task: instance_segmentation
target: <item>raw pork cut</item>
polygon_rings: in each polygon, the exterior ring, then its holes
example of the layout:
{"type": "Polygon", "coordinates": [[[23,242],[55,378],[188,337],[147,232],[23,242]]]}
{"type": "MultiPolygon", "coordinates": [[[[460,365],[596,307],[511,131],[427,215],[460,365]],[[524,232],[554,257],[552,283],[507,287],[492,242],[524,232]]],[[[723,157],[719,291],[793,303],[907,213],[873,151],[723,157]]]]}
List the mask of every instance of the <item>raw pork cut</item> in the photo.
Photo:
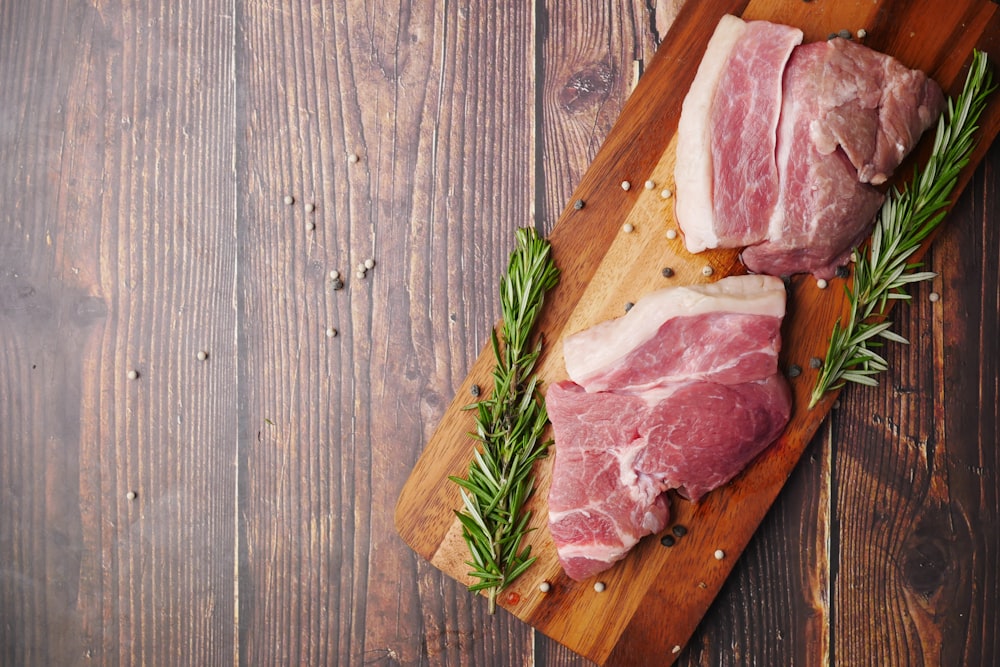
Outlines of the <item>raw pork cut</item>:
{"type": "Polygon", "coordinates": [[[875,215],[884,200],[883,194],[867,183],[883,184],[941,111],[944,103],[940,87],[921,72],[905,68],[898,61],[858,44],[839,38],[797,47],[785,71],[785,91],[778,137],[778,167],[781,175],[779,200],[770,220],[767,241],[744,249],[742,260],[750,270],[779,276],[808,271],[818,278],[830,279],[848,259],[852,250],[869,235],[875,215]]]}
{"type": "Polygon", "coordinates": [[[884,195],[868,184],[883,184],[943,110],[944,98],[938,85],[921,72],[907,68],[893,58],[842,38],[800,46],[801,32],[791,27],[724,16],[717,27],[682,106],[675,171],[677,220],[690,253],[717,247],[746,247],[742,258],[750,270],[775,275],[808,272],[823,278],[831,278],[854,246],[866,237],[884,195]]]}
{"type": "Polygon", "coordinates": [[[664,289],[641,298],[625,316],[602,323],[566,338],[563,349],[569,380],[550,386],[545,400],[555,435],[555,459],[549,496],[549,527],[565,572],[574,580],[586,579],[621,559],[644,536],[664,529],[670,515],[665,493],[672,488],[693,501],[730,480],[780,435],[790,417],[790,390],[776,367],[786,298],[783,282],[770,276],[732,276],[712,284],[664,289]]]}
{"type": "Polygon", "coordinates": [[[675,176],[677,218],[683,221],[684,239],[689,252],[699,252],[707,248],[747,245],[766,239],[768,220],[777,198],[777,167],[775,161],[775,139],[782,99],[782,71],[794,47],[802,42],[803,33],[797,29],[764,21],[745,21],[727,14],[722,17],[711,39],[688,94],[685,98],[678,128],[678,161],[675,176]],[[722,171],[712,167],[721,160],[728,161],[730,168],[722,171]]]}

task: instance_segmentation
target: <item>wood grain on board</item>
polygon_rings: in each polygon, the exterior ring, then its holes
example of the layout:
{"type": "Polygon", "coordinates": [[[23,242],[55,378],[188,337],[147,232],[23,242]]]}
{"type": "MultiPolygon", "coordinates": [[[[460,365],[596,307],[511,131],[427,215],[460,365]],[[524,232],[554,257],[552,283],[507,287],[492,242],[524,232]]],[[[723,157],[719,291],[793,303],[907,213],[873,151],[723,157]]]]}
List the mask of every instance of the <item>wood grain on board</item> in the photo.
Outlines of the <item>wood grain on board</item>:
{"type": "MultiPolygon", "coordinates": [[[[566,377],[558,351],[562,336],[621,313],[623,304],[665,284],[658,269],[666,264],[675,270],[674,284],[705,282],[741,270],[736,252],[714,252],[692,257],[683,250],[680,240],[667,241],[663,231],[673,224],[670,201],[637,186],[648,179],[670,187],[677,117],[681,101],[716,21],[724,11],[803,27],[808,42],[827,37],[833,26],[874,27],[865,42],[933,75],[952,95],[959,91],[973,46],[995,54],[997,34],[996,5],[984,2],[888,3],[877,5],[841,3],[821,13],[803,3],[753,2],[748,4],[719,2],[690,5],[680,16],[572,197],[588,203],[582,210],[567,208],[550,236],[556,260],[563,272],[560,286],[552,293],[539,327],[549,344],[539,368],[540,377],[550,382],[566,377]],[[879,27],[884,16],[892,16],[893,33],[879,27]],[[626,220],[636,228],[631,235],[618,231],[626,220]],[[709,280],[700,271],[707,262],[715,271],[709,280]],[[622,180],[637,184],[636,189],[621,188],[622,180]]],[[[836,394],[809,411],[807,398],[816,374],[812,370],[792,382],[795,404],[792,421],[782,438],[734,482],[695,505],[674,500],[675,521],[691,526],[690,534],[671,549],[661,548],[655,539],[646,539],[621,563],[600,577],[608,591],[596,595],[589,582],[575,583],[563,576],[544,528],[529,538],[540,561],[500,601],[513,613],[591,660],[621,664],[672,659],[691,634],[824,418],[836,394]],[[553,582],[553,592],[543,596],[536,589],[541,580],[553,582]],[[719,547],[729,556],[718,562],[710,556],[719,547]]],[[[484,350],[430,441],[401,496],[396,528],[415,550],[451,576],[467,582],[466,548],[451,510],[459,506],[457,490],[446,483],[448,474],[463,474],[471,452],[462,407],[469,402],[467,391],[472,382],[488,386],[492,354],[484,350]]],[[[838,280],[826,291],[802,276],[792,282],[783,356],[785,366],[823,356],[830,327],[843,310],[844,296],[838,280]]],[[[991,109],[982,122],[982,141],[972,164],[980,161],[1000,125],[1000,113],[991,109]]],[[[543,527],[550,461],[539,466],[540,482],[534,505],[536,524],[543,527]]],[[[964,172],[962,186],[972,174],[972,167],[964,172]]]]}

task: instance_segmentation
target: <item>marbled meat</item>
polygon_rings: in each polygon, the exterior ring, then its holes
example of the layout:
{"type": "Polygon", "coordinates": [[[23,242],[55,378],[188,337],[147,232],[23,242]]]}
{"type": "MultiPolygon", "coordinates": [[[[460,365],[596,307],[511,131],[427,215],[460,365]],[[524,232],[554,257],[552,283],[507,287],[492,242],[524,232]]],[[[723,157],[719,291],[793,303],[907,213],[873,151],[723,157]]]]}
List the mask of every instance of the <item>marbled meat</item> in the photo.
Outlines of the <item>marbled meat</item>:
{"type": "Polygon", "coordinates": [[[785,288],[779,279],[767,276],[733,276],[711,284],[663,289],[643,297],[624,317],[602,323],[566,338],[563,349],[569,379],[548,388],[546,401],[555,436],[555,458],[549,497],[549,527],[565,572],[574,580],[586,579],[618,562],[643,536],[663,530],[669,519],[668,489],[694,501],[733,478],[782,433],[792,410],[789,389],[777,366],[781,324],[785,307],[785,288]]]}

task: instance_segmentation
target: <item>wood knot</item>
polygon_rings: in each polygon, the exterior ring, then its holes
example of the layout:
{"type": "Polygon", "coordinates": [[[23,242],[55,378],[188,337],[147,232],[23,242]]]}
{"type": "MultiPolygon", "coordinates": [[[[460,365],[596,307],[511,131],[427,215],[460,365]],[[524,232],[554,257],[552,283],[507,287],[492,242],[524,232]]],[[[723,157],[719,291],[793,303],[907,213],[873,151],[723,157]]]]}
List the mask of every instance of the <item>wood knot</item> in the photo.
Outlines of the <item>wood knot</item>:
{"type": "Polygon", "coordinates": [[[605,101],[609,95],[611,89],[613,77],[613,69],[608,62],[595,62],[572,74],[560,90],[558,96],[560,107],[565,111],[572,114],[581,113],[589,107],[599,105],[605,101]]]}
{"type": "Polygon", "coordinates": [[[931,598],[947,584],[947,580],[955,574],[955,559],[949,533],[936,531],[926,525],[921,525],[908,541],[901,560],[901,573],[908,588],[925,599],[931,598]]]}

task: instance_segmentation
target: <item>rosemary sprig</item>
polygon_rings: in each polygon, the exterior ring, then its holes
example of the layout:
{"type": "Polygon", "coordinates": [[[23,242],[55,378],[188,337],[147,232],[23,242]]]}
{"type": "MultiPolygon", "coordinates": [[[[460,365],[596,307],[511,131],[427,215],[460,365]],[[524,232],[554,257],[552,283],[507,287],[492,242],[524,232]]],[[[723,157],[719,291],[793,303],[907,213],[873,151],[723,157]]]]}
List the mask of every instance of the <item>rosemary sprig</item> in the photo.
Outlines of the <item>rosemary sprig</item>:
{"type": "Polygon", "coordinates": [[[892,188],[878,214],[872,235],[864,249],[855,249],[856,259],[852,287],[845,286],[850,306],[849,318],[845,327],[839,318],[833,327],[824,365],[811,394],[810,408],[817,404],[825,393],[851,382],[872,386],[877,385],[876,375],[888,368],[886,360],[875,351],[882,343],[880,339],[907,344],[906,339],[890,330],[892,323],[883,319],[890,300],[909,300],[911,296],[904,291],[907,285],[934,278],[934,272],[917,270],[922,264],[909,262],[910,258],[943,219],[960,172],[968,163],[975,144],[974,135],[988,95],[995,89],[986,54],[977,50],[962,91],[957,100],[949,99],[946,110],[939,120],[932,153],[923,171],[915,170],[913,180],[901,190],[892,188]]]}
{"type": "Polygon", "coordinates": [[[460,486],[464,510],[456,510],[472,559],[466,563],[472,568],[469,574],[479,580],[468,589],[487,592],[489,613],[495,613],[497,595],[535,562],[528,546],[522,549],[521,543],[528,530],[530,512],[523,508],[534,490],[533,463],[546,453],[549,443],[541,438],[549,418],[532,372],[542,349],[541,336],[531,345],[532,330],[541,310],[546,292],[557,284],[559,273],[551,257],[550,244],[528,227],[516,231],[516,245],[500,285],[502,323],[500,336],[493,330],[491,340],[496,363],[493,374],[494,388],[488,397],[467,407],[476,411],[476,432],[470,435],[480,443],[475,449],[467,478],[448,477],[460,486]]]}

